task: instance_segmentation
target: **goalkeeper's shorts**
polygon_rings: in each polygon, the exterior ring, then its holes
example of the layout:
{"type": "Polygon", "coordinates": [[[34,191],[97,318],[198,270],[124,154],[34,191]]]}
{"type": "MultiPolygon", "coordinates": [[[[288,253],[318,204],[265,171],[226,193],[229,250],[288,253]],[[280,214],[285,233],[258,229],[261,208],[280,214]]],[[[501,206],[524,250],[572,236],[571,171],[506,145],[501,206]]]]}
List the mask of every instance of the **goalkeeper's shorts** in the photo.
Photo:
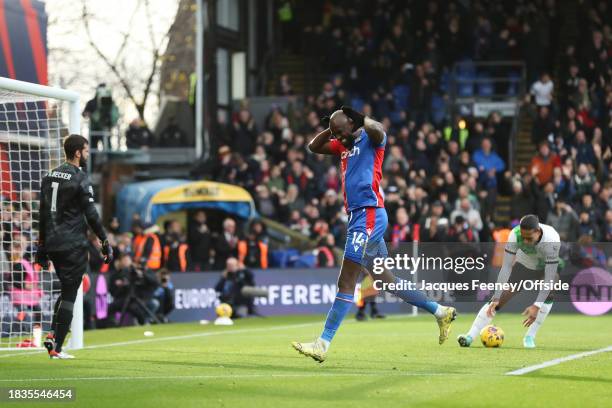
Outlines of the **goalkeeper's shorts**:
{"type": "Polygon", "coordinates": [[[50,252],[48,255],[53,265],[59,280],[62,284],[67,285],[78,283],[79,284],[87,270],[88,262],[88,251],[86,247],[76,248],[68,251],[50,252]]]}

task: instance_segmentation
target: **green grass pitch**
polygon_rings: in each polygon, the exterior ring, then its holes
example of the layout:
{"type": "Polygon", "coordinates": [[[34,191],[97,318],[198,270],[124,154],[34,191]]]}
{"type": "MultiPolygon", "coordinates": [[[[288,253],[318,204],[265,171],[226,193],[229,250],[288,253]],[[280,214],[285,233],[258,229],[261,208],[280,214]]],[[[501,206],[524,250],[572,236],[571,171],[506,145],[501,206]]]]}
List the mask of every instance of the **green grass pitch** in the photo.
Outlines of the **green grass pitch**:
{"type": "Polygon", "coordinates": [[[494,322],[505,330],[506,340],[501,349],[485,349],[478,343],[467,349],[459,348],[455,340],[456,335],[467,330],[474,316],[469,314],[460,315],[453,327],[450,340],[442,346],[437,345],[437,326],[430,316],[395,316],[384,320],[361,322],[348,318],[338,332],[325,363],[319,364],[298,354],[290,346],[291,340],[311,340],[318,335],[323,323],[323,316],[301,316],[240,320],[232,327],[203,326],[196,323],[104,330],[86,332],[86,349],[75,351],[76,360],[49,360],[45,354],[28,352],[17,355],[14,351],[0,353],[0,387],[73,387],[76,391],[76,402],[30,404],[1,402],[1,406],[69,406],[115,408],[134,407],[345,407],[350,406],[387,407],[477,407],[481,406],[508,407],[608,407],[612,406],[612,352],[602,353],[552,366],[521,376],[506,376],[505,372],[586,351],[595,350],[612,345],[612,315],[589,317],[577,315],[555,315],[554,310],[540,331],[537,350],[522,349],[522,316],[500,314],[494,322]],[[154,330],[155,337],[143,337],[144,330],[154,330]]]}

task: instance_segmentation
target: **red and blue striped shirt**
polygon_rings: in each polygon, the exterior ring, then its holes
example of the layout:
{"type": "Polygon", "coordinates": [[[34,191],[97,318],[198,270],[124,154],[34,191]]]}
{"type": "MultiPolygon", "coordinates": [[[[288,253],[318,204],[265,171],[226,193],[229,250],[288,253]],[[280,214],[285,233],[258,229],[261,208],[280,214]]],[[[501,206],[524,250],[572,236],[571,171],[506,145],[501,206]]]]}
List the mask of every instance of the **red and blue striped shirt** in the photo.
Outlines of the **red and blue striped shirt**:
{"type": "Polygon", "coordinates": [[[387,137],[385,133],[382,144],[377,145],[371,140],[365,130],[361,129],[360,135],[355,140],[353,148],[348,151],[337,138],[330,141],[333,152],[341,158],[341,170],[345,207],[347,212],[366,207],[384,207],[384,194],[381,187],[382,167],[387,137]]]}

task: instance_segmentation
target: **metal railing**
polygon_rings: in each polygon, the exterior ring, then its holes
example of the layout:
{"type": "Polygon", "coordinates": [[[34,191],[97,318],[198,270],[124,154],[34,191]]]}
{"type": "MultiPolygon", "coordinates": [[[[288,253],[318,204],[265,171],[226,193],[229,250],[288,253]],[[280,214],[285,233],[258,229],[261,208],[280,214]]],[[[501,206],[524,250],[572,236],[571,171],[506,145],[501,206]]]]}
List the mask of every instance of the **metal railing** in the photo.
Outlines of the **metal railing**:
{"type": "Polygon", "coordinates": [[[450,95],[453,101],[477,101],[481,100],[514,99],[525,93],[526,71],[524,62],[508,61],[462,61],[454,64],[451,71],[450,84],[450,95]],[[506,91],[496,93],[505,83],[506,91]],[[513,86],[517,86],[515,90],[511,90],[513,86]]]}

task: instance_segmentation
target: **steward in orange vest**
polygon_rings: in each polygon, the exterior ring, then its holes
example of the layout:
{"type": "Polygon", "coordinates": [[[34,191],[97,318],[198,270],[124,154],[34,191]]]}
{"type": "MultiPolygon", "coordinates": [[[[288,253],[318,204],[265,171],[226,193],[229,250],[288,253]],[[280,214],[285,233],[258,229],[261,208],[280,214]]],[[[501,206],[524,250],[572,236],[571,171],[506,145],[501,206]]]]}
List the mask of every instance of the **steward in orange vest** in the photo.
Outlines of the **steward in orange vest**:
{"type": "Polygon", "coordinates": [[[268,246],[264,241],[257,239],[256,235],[251,233],[246,240],[240,240],[237,245],[238,253],[238,258],[241,264],[243,264],[248,267],[267,269],[268,265],[268,246]]]}
{"type": "Polygon", "coordinates": [[[162,267],[162,249],[159,237],[157,234],[160,228],[156,225],[149,225],[142,236],[136,236],[134,239],[134,262],[143,266],[151,270],[156,270],[162,267]]]}
{"type": "Polygon", "coordinates": [[[163,252],[164,266],[171,272],[176,272],[178,271],[183,272],[187,271],[189,264],[189,245],[177,239],[168,242],[164,247],[163,252]]]}

